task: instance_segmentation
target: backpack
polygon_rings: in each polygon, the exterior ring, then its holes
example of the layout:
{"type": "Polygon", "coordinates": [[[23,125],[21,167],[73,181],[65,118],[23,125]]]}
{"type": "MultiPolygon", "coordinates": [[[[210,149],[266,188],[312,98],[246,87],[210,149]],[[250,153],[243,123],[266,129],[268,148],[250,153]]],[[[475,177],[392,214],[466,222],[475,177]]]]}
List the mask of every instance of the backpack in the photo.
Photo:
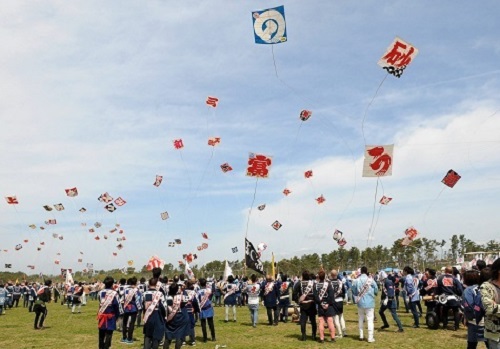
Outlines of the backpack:
{"type": "Polygon", "coordinates": [[[481,321],[485,314],[484,306],[483,306],[481,298],[481,294],[478,285],[472,286],[467,288],[464,292],[462,300],[462,304],[466,320],[471,322],[475,321],[477,325],[481,321]]]}

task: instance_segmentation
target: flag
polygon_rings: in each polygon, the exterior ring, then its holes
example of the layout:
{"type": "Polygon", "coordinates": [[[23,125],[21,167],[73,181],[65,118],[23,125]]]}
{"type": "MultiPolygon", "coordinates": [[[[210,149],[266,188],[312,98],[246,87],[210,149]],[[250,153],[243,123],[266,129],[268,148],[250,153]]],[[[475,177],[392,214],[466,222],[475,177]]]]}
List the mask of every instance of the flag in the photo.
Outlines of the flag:
{"type": "Polygon", "coordinates": [[[223,280],[226,282],[229,275],[233,275],[233,272],[226,259],[225,263],[225,267],[224,269],[223,280]]]}
{"type": "Polygon", "coordinates": [[[245,238],[245,263],[247,267],[251,269],[256,271],[261,274],[264,274],[262,262],[260,260],[258,254],[253,245],[250,241],[245,238]]]}
{"type": "Polygon", "coordinates": [[[72,270],[68,269],[66,274],[65,283],[68,284],[74,284],[74,281],[72,275],[72,270]]]}

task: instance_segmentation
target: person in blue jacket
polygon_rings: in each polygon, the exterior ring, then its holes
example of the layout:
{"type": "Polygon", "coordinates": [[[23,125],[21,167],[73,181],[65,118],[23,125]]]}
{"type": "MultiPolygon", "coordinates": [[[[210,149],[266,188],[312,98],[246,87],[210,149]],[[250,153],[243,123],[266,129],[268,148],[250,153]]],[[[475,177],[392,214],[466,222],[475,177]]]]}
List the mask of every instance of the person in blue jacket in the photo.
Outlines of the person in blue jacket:
{"type": "Polygon", "coordinates": [[[413,328],[419,328],[419,318],[420,314],[417,309],[417,304],[420,300],[420,294],[418,289],[419,281],[414,272],[413,268],[406,266],[403,270],[403,274],[405,278],[404,281],[404,288],[406,292],[406,296],[408,300],[408,303],[414,319],[414,323],[413,328]]]}
{"type": "Polygon", "coordinates": [[[360,276],[353,282],[352,289],[353,296],[355,297],[355,302],[358,307],[358,315],[359,337],[360,341],[364,339],[363,327],[365,316],[367,320],[368,334],[368,342],[370,343],[375,342],[374,336],[374,318],[375,296],[377,295],[378,291],[377,283],[372,278],[368,276],[368,271],[366,266],[360,267],[360,276]]]}
{"type": "Polygon", "coordinates": [[[382,287],[381,298],[381,303],[379,311],[379,314],[384,324],[380,329],[386,329],[390,327],[388,323],[384,312],[388,309],[392,316],[398,327],[398,332],[402,332],[404,331],[400,320],[398,316],[396,311],[395,288],[393,281],[388,278],[387,274],[383,270],[379,274],[379,281],[382,287]]]}
{"type": "Polygon", "coordinates": [[[113,290],[114,279],[108,275],[103,281],[105,288],[99,294],[100,303],[97,318],[98,322],[99,340],[98,339],[99,349],[109,349],[111,346],[113,331],[116,330],[116,323],[118,316],[122,314],[123,310],[117,292],[113,290]]]}
{"type": "Polygon", "coordinates": [[[278,305],[280,297],[280,289],[278,283],[274,281],[271,275],[267,275],[266,280],[262,283],[261,290],[261,297],[262,297],[267,311],[268,323],[271,327],[271,325],[277,326],[279,319],[279,312],[278,305]]]}

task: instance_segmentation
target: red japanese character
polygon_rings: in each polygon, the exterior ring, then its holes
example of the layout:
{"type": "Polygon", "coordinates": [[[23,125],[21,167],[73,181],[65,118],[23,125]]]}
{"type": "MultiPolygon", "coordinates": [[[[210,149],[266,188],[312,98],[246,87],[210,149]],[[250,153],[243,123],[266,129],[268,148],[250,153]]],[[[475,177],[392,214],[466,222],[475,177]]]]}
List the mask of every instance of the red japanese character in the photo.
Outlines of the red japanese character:
{"type": "Polygon", "coordinates": [[[174,144],[175,149],[182,149],[184,147],[182,139],[177,139],[173,141],[173,146],[174,144]]]}
{"type": "Polygon", "coordinates": [[[368,165],[373,169],[371,170],[377,171],[375,174],[378,176],[384,176],[390,167],[392,163],[392,158],[389,154],[385,153],[384,147],[375,147],[371,149],[367,150],[367,153],[374,158],[374,162],[368,165]]]}
{"type": "Polygon", "coordinates": [[[389,64],[395,67],[400,67],[408,65],[411,61],[411,57],[414,51],[414,47],[410,46],[409,50],[406,52],[408,46],[400,41],[396,41],[393,46],[391,51],[382,58],[389,64]]]}
{"type": "Polygon", "coordinates": [[[311,170],[309,170],[304,173],[305,178],[309,178],[313,176],[313,171],[311,170]]]}
{"type": "Polygon", "coordinates": [[[264,155],[258,154],[251,154],[249,158],[248,163],[249,167],[247,167],[247,176],[266,178],[268,177],[269,170],[267,168],[271,166],[272,162],[271,158],[264,155]]]}

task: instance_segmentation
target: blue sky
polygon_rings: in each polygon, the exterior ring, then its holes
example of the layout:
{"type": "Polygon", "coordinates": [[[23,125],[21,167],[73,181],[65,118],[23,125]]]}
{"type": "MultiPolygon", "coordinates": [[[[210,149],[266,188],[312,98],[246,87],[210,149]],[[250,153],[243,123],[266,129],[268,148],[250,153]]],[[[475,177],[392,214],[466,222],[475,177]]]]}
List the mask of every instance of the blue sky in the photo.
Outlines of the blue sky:
{"type": "Polygon", "coordinates": [[[198,253],[199,265],[214,259],[243,258],[243,240],[248,222],[248,238],[255,243],[267,242],[266,260],[272,250],[278,258],[315,252],[328,252],[337,247],[331,237],[335,229],[343,230],[349,246],[385,245],[402,236],[406,227],[415,226],[424,238],[447,239],[453,234],[465,234],[479,243],[498,238],[500,91],[500,25],[496,18],[500,5],[493,0],[478,5],[468,2],[310,2],[150,1],[146,3],[112,1],[42,2],[11,1],[4,3],[0,19],[0,71],[2,78],[0,85],[0,193],[4,196],[17,195],[20,205],[0,204],[0,267],[12,262],[14,270],[27,270],[26,265],[36,264],[35,272],[56,272],[62,266],[81,270],[88,261],[99,269],[122,267],[131,259],[140,267],[154,254],[175,265],[184,253],[198,253]],[[383,194],[394,198],[388,206],[374,205],[376,178],[361,178],[364,146],[361,124],[366,111],[364,131],[367,144],[395,144],[393,176],[383,178],[377,189],[377,201],[383,194]],[[271,46],[254,44],[251,11],[285,5],[288,41],[274,46],[277,79],[271,46]],[[421,50],[400,79],[387,76],[371,106],[366,109],[386,73],[376,63],[397,35],[421,50]],[[247,220],[257,181],[244,175],[249,151],[271,155],[274,162],[269,179],[258,180],[253,211],[247,220]],[[114,213],[106,212],[96,198],[105,191],[128,202],[114,213]],[[114,257],[117,235],[108,233],[118,222],[126,235],[125,247],[114,257]],[[463,177],[453,189],[442,186],[441,179],[452,168],[463,177]],[[40,226],[51,217],[59,222],[43,231],[27,228],[31,223],[40,226]],[[63,202],[67,210],[52,214],[41,207],[63,202]],[[205,106],[206,96],[217,96],[220,101],[216,110],[205,106]],[[313,111],[311,119],[301,124],[298,115],[303,108],[313,111]],[[213,149],[206,144],[210,136],[221,136],[221,145],[213,149]],[[76,186],[80,194],[75,198],[66,198],[64,189],[76,186]],[[180,152],[172,147],[172,140],[182,138],[186,147],[180,152]],[[104,225],[93,235],[86,230],[97,221],[104,225]],[[222,174],[219,166],[227,161],[235,170],[222,174]],[[152,185],[157,174],[165,176],[159,189],[152,185]],[[183,244],[169,249],[168,242],[181,237],[183,244]],[[275,219],[284,225],[278,232],[270,227],[275,219]],[[207,241],[209,248],[199,253],[195,246],[207,241]],[[314,176],[306,181],[302,173],[313,169],[314,176]],[[94,241],[94,235],[109,235],[109,240],[94,241]],[[171,218],[162,222],[160,212],[168,211],[171,218]],[[321,206],[314,199],[321,194],[327,199],[321,206]],[[52,239],[51,233],[63,234],[65,240],[52,239]],[[287,198],[281,193],[285,187],[293,191],[287,198]],[[201,232],[207,232],[211,240],[202,241],[201,232]],[[257,211],[255,206],[266,203],[265,211],[257,211]],[[17,243],[23,243],[23,250],[13,251],[17,243]],[[239,246],[239,254],[230,252],[233,246],[239,246]],[[373,239],[366,241],[372,225],[373,239]],[[35,250],[43,240],[42,252],[35,250]],[[83,263],[76,263],[83,251],[83,263]]]}

